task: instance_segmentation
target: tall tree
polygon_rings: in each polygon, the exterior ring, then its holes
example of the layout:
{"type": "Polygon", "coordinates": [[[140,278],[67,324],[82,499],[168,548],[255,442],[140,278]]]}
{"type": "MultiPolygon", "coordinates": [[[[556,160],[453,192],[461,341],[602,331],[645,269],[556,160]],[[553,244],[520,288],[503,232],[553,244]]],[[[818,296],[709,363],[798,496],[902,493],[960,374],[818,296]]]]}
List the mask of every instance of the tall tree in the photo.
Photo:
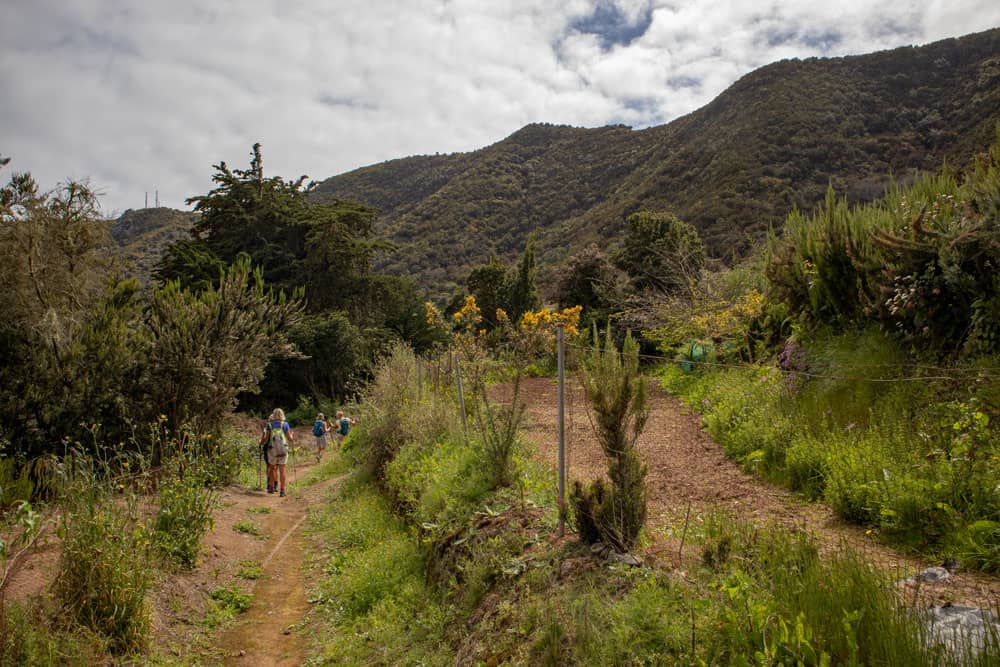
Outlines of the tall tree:
{"type": "Polygon", "coordinates": [[[231,169],[223,161],[217,165],[212,180],[217,186],[206,194],[187,199],[201,215],[192,230],[192,239],[172,246],[157,268],[157,277],[162,281],[178,279],[186,286],[203,286],[207,276],[214,276],[217,285],[219,268],[233,264],[242,256],[248,257],[252,265],[261,267],[266,284],[288,291],[304,286],[310,310],[343,309],[362,315],[371,264],[376,253],[392,246],[374,239],[375,210],[357,203],[337,200],[329,203],[315,203],[307,197],[314,186],[303,175],[294,181],[264,176],[260,144],[255,144],[249,170],[231,169]]]}
{"type": "Polygon", "coordinates": [[[515,274],[512,278],[510,286],[509,305],[508,315],[512,321],[517,322],[524,313],[538,308],[541,302],[535,281],[536,270],[535,263],[535,247],[537,234],[533,231],[527,240],[515,274]]]}
{"type": "Polygon", "coordinates": [[[498,323],[496,312],[498,308],[508,309],[510,289],[507,270],[497,257],[492,257],[488,263],[475,268],[471,271],[467,280],[467,287],[468,293],[474,296],[482,314],[483,324],[486,329],[490,330],[496,327],[498,323]]]}
{"type": "Polygon", "coordinates": [[[561,272],[557,288],[558,303],[561,309],[578,305],[583,306],[581,318],[581,328],[589,328],[592,323],[606,321],[612,310],[622,304],[621,286],[625,279],[602,250],[596,244],[592,243],[569,259],[561,272]]]}
{"type": "Polygon", "coordinates": [[[678,294],[691,289],[697,281],[706,258],[705,246],[695,229],[671,213],[642,211],[627,217],[625,233],[622,245],[615,257],[616,264],[629,275],[633,287],[637,290],[651,290],[666,295],[678,294]]]}

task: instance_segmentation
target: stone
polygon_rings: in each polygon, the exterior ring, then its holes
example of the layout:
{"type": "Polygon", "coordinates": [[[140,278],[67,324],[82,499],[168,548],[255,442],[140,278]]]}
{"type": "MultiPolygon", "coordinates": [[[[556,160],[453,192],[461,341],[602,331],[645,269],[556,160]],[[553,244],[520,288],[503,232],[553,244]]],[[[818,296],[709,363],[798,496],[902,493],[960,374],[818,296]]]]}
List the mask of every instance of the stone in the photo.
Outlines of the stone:
{"type": "Polygon", "coordinates": [[[935,583],[949,579],[951,576],[950,572],[944,567],[936,566],[925,569],[915,577],[920,581],[928,583],[935,583]]]}
{"type": "Polygon", "coordinates": [[[642,561],[634,555],[626,553],[623,554],[614,552],[609,555],[610,560],[630,566],[635,567],[639,567],[642,565],[642,561]]]}
{"type": "Polygon", "coordinates": [[[926,622],[928,630],[927,642],[931,645],[940,644],[961,661],[969,661],[982,652],[989,637],[1000,632],[1000,621],[991,610],[968,606],[947,604],[940,607],[933,607],[927,610],[926,622]]]}

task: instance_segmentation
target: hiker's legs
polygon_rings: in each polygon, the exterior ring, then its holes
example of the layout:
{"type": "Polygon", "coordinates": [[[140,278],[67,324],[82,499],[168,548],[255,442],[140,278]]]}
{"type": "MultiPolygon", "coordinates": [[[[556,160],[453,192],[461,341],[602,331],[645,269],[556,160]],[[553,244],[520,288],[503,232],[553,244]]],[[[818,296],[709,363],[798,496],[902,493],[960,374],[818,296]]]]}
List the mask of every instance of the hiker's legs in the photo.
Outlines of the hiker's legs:
{"type": "Polygon", "coordinates": [[[286,464],[281,464],[277,466],[277,475],[280,480],[280,491],[283,493],[286,487],[286,473],[285,475],[286,468],[286,464]]]}
{"type": "Polygon", "coordinates": [[[268,464],[268,489],[275,490],[277,486],[278,476],[278,471],[277,473],[278,466],[274,464],[268,464]]]}

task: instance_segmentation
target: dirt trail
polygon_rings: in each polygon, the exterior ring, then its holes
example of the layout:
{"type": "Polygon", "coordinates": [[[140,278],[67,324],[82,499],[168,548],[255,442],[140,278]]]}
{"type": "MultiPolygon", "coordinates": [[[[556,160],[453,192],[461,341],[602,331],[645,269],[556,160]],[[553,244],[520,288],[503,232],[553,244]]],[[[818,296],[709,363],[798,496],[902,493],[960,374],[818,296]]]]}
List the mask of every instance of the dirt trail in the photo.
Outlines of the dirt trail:
{"type": "MultiPolygon", "coordinates": [[[[332,478],[303,489],[291,488],[286,498],[255,491],[254,505],[262,502],[273,508],[273,512],[265,516],[263,531],[267,536],[264,553],[260,559],[262,575],[254,587],[251,605],[224,634],[220,641],[226,665],[245,667],[267,666],[272,667],[290,667],[302,664],[306,656],[308,626],[305,622],[310,606],[307,600],[305,557],[306,538],[303,527],[311,507],[319,505],[324,495],[342,479],[332,478]]],[[[316,464],[308,451],[313,438],[305,429],[296,433],[298,445],[305,445],[300,452],[300,461],[294,474],[300,480],[316,464]]],[[[291,484],[293,472],[289,465],[288,473],[291,484]]]]}
{"type": "MultiPolygon", "coordinates": [[[[653,534],[658,536],[646,555],[679,565],[698,554],[686,547],[682,558],[678,554],[685,517],[690,504],[692,519],[718,508],[758,523],[774,521],[812,533],[823,551],[837,550],[846,542],[873,562],[902,579],[936,563],[908,557],[884,545],[857,526],[843,522],[824,504],[807,502],[791,492],[768,484],[743,472],[702,429],[700,418],[682,403],[652,384],[648,400],[652,412],[638,445],[648,466],[649,510],[647,524],[653,534]]],[[[589,480],[605,474],[606,464],[587,414],[587,407],[580,384],[574,380],[567,381],[566,418],[568,480],[589,480]]],[[[538,445],[542,459],[555,466],[557,462],[557,383],[549,378],[529,378],[522,381],[521,398],[527,404],[526,435],[538,445]]],[[[1000,598],[1000,579],[962,571],[950,579],[938,584],[924,584],[918,594],[929,601],[965,603],[981,606],[995,606],[1000,598]]]]}

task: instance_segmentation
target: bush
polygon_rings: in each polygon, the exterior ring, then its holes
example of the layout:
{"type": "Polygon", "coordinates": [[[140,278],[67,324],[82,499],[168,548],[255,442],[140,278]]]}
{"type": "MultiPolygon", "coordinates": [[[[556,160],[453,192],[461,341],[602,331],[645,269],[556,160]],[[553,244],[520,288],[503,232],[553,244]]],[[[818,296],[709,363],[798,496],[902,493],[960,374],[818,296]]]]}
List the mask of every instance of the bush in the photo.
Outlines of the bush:
{"type": "Polygon", "coordinates": [[[160,552],[167,560],[189,569],[195,566],[202,537],[212,528],[215,495],[208,483],[208,472],[197,462],[188,462],[191,467],[179,466],[177,461],[169,461],[164,467],[168,474],[161,479],[158,496],[159,508],[153,523],[155,544],[160,552]]]}
{"type": "Polygon", "coordinates": [[[491,402],[487,395],[485,383],[479,382],[477,388],[478,399],[475,414],[479,427],[481,442],[481,457],[485,472],[493,488],[511,485],[516,474],[514,463],[514,454],[519,442],[519,432],[526,405],[518,399],[521,377],[519,372],[513,380],[513,390],[509,406],[491,402]]]}
{"type": "Polygon", "coordinates": [[[645,400],[645,382],[638,369],[638,346],[630,334],[626,335],[621,355],[614,346],[609,326],[603,347],[594,328],[594,346],[581,360],[582,377],[588,400],[594,412],[597,436],[608,463],[609,487],[598,479],[585,486],[575,483],[570,498],[579,535],[585,539],[596,535],[617,550],[624,552],[633,546],[644,523],[646,514],[645,466],[639,457],[635,445],[649,415],[645,400]]]}
{"type": "Polygon", "coordinates": [[[107,637],[114,652],[121,653],[139,650],[145,645],[151,620],[147,594],[152,584],[154,573],[150,566],[151,531],[139,516],[136,496],[119,484],[122,495],[113,496],[82,484],[82,479],[75,486],[71,503],[60,519],[61,555],[60,566],[55,585],[55,595],[65,606],[73,620],[107,637]]]}
{"type": "Polygon", "coordinates": [[[85,628],[60,629],[53,627],[43,608],[38,606],[24,607],[15,602],[4,601],[0,610],[0,667],[22,667],[28,665],[54,665],[54,656],[59,656],[59,665],[86,667],[100,663],[106,653],[105,642],[100,636],[85,628]]]}
{"type": "Polygon", "coordinates": [[[410,431],[409,414],[420,409],[416,394],[416,361],[412,351],[406,345],[398,344],[384,360],[377,366],[374,379],[367,389],[364,404],[366,409],[362,417],[363,428],[357,434],[352,434],[353,446],[369,472],[379,479],[383,478],[384,470],[404,444],[412,439],[429,435],[410,431]]]}

